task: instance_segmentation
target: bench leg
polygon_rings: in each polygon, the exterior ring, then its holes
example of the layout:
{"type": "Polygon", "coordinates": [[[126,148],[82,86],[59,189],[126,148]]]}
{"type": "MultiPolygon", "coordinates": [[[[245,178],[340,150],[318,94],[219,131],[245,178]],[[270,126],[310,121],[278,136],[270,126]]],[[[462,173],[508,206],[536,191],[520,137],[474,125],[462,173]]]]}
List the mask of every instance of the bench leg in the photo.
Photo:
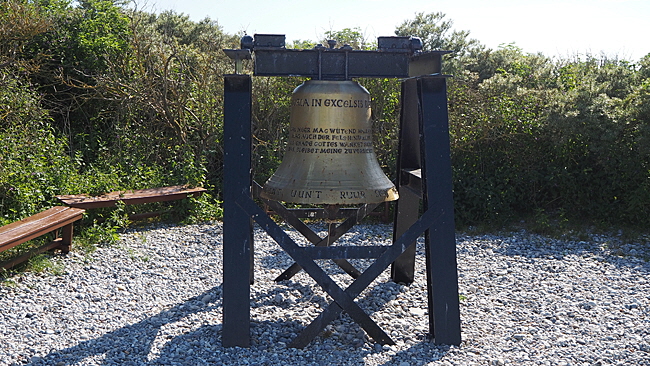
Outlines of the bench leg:
{"type": "Polygon", "coordinates": [[[72,243],[73,231],[73,223],[70,223],[70,224],[63,226],[61,230],[62,239],[60,247],[63,253],[67,253],[70,251],[72,243]]]}

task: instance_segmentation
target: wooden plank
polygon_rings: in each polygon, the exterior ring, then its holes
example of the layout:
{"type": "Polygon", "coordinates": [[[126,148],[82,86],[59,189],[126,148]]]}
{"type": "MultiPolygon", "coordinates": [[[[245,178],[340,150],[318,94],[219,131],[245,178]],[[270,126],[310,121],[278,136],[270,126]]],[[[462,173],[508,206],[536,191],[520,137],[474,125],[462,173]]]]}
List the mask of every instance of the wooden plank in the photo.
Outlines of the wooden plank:
{"type": "Polygon", "coordinates": [[[315,246],[313,247],[303,247],[302,249],[310,259],[360,259],[379,258],[388,247],[386,246],[315,246]]]}
{"type": "Polygon", "coordinates": [[[68,210],[68,208],[63,206],[56,206],[44,211],[43,211],[27,218],[25,218],[19,221],[14,222],[4,226],[0,227],[0,235],[4,235],[13,231],[23,226],[28,222],[38,220],[52,216],[62,211],[68,210]]]}
{"type": "Polygon", "coordinates": [[[0,228],[0,251],[6,250],[25,242],[36,238],[57,229],[70,224],[80,219],[85,210],[81,209],[61,206],[57,206],[19,221],[7,225],[0,228]]]}
{"type": "Polygon", "coordinates": [[[187,186],[171,186],[165,187],[137,190],[117,191],[98,196],[90,196],[85,194],[77,195],[67,195],[57,196],[57,199],[68,206],[73,207],[88,209],[114,206],[119,200],[128,205],[156,202],[161,202],[177,200],[200,195],[208,190],[201,187],[188,188],[187,186]]]}

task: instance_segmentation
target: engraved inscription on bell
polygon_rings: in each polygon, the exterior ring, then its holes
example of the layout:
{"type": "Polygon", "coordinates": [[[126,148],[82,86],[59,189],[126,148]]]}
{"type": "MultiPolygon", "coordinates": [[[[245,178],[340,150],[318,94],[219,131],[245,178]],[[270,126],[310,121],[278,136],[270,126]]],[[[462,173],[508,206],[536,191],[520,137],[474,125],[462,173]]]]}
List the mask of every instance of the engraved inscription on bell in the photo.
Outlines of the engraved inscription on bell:
{"type": "Polygon", "coordinates": [[[325,204],[343,204],[376,203],[398,199],[397,190],[380,168],[373,149],[370,116],[370,97],[367,90],[354,81],[321,81],[313,80],[305,82],[295,89],[292,97],[289,136],[284,158],[278,169],[266,183],[261,194],[263,198],[279,201],[298,203],[325,204]]]}

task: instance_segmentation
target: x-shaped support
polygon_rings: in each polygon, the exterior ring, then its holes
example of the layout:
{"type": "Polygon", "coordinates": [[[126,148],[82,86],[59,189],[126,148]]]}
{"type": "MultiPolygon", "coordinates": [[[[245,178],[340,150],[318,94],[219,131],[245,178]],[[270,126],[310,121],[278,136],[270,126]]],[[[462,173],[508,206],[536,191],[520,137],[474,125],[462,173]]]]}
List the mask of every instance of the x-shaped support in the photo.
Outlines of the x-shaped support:
{"type": "MultiPolygon", "coordinates": [[[[324,239],[315,233],[289,210],[284,207],[281,203],[260,198],[265,204],[299,232],[316,247],[325,247],[334,242],[351,229],[354,225],[362,220],[365,216],[376,208],[379,204],[365,204],[358,209],[355,213],[349,217],[342,223],[332,230],[328,230],[328,234],[324,239]]],[[[354,278],[357,278],[362,274],[345,259],[337,258],[332,260],[344,271],[354,278]]],[[[302,268],[298,263],[294,263],[275,279],[276,282],[288,280],[298,273],[302,268]]],[[[259,194],[261,187],[257,182],[253,182],[254,190],[254,196],[259,198],[259,194]]]]}
{"type": "Polygon", "coordinates": [[[240,197],[235,203],[265,230],[334,300],[289,346],[301,348],[308,344],[332,321],[344,310],[349,314],[352,319],[356,322],[379,344],[395,344],[392,340],[353,300],[373,281],[426,230],[436,221],[433,210],[426,211],[415,224],[390,246],[384,246],[376,261],[367,268],[346,290],[342,290],[314,261],[314,257],[309,255],[309,251],[299,246],[251,199],[247,197],[240,197]]]}

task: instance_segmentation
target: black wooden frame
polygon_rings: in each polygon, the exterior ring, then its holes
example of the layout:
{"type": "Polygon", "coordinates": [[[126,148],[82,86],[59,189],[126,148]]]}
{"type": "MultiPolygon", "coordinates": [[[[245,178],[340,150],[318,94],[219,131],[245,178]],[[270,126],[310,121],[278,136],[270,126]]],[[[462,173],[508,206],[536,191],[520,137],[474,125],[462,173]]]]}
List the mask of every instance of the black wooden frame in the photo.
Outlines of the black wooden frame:
{"type": "MultiPolygon", "coordinates": [[[[307,248],[299,246],[254,202],[260,187],[252,180],[251,163],[252,130],[251,125],[251,77],[247,75],[224,75],[224,231],[223,321],[222,338],[224,346],[250,347],[250,285],[253,280],[253,247],[252,220],[260,226],[297,262],[275,280],[288,279],[303,268],[334,300],[289,346],[303,348],[344,310],[379,344],[394,344],[390,338],[353,300],[392,263],[391,276],[394,281],[408,284],[414,281],[415,241],[424,233],[430,335],[436,344],[459,345],[461,340],[452,186],[446,87],[446,75],[436,74],[407,78],[402,83],[402,103],[397,186],[400,196],[396,209],[393,244],[389,246],[328,246],[374,209],[375,205],[365,205],[348,214],[348,218],[339,225],[331,227],[327,238],[320,238],[278,202],[263,201],[315,245],[307,248]],[[325,258],[333,260],[355,279],[347,289],[340,288],[313,260],[325,258]],[[351,258],[377,258],[363,273],[351,266],[346,260],[351,258]],[[423,203],[423,212],[419,213],[420,199],[423,203]]],[[[283,64],[279,72],[291,74],[291,65],[283,64]]],[[[265,48],[264,52],[277,52],[281,56],[282,50],[265,48]]],[[[438,58],[436,69],[440,66],[439,58],[443,51],[433,55],[438,58]]],[[[379,74],[383,77],[391,73],[384,70],[379,74]]]]}

